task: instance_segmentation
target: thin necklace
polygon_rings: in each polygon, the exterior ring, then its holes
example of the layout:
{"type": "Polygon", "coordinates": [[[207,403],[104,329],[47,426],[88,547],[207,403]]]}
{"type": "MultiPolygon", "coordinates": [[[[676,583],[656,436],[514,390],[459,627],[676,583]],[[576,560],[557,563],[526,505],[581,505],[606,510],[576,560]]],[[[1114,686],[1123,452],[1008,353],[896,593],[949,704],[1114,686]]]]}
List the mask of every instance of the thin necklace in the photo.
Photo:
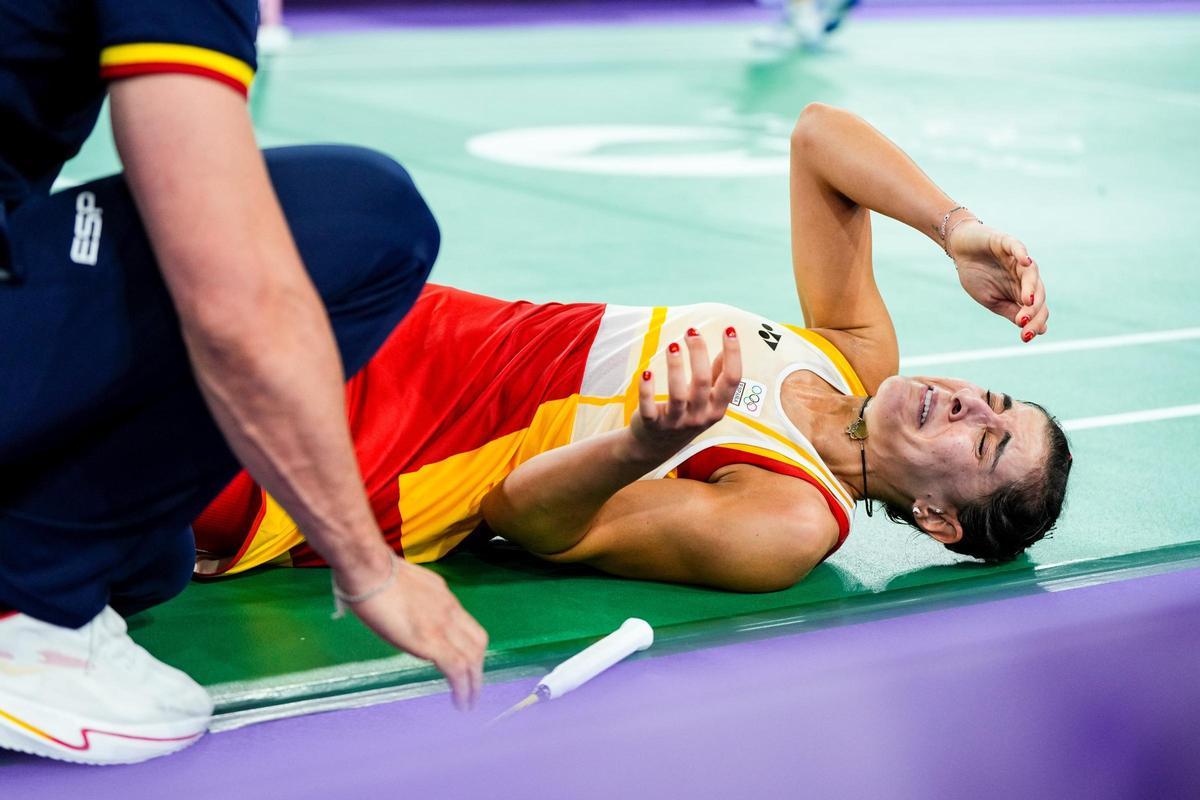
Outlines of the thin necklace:
{"type": "Polygon", "coordinates": [[[868,396],[864,399],[857,419],[846,428],[846,433],[851,439],[860,443],[860,450],[863,486],[863,499],[865,503],[868,517],[873,516],[873,503],[867,495],[867,474],[865,450],[865,442],[868,435],[867,426],[864,418],[865,410],[872,397],[868,396]]]}

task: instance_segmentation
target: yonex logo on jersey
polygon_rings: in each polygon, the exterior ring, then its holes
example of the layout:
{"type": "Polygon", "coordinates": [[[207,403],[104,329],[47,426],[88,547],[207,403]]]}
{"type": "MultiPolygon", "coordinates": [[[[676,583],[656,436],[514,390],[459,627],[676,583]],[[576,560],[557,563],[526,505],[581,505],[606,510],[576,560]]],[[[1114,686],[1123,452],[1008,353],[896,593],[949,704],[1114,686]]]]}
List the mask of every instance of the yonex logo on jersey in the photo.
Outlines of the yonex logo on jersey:
{"type": "Polygon", "coordinates": [[[737,388],[730,402],[730,407],[734,408],[753,417],[761,416],[764,398],[766,393],[765,387],[762,383],[751,380],[742,380],[737,388]]]}
{"type": "Polygon", "coordinates": [[[71,247],[70,258],[75,263],[94,266],[97,262],[98,251],[102,227],[102,209],[97,207],[94,193],[85,190],[76,197],[76,214],[74,226],[74,236],[71,247]]]}
{"type": "Polygon", "coordinates": [[[773,327],[764,322],[758,332],[759,337],[774,351],[776,349],[781,338],[781,334],[777,333],[773,327]]]}

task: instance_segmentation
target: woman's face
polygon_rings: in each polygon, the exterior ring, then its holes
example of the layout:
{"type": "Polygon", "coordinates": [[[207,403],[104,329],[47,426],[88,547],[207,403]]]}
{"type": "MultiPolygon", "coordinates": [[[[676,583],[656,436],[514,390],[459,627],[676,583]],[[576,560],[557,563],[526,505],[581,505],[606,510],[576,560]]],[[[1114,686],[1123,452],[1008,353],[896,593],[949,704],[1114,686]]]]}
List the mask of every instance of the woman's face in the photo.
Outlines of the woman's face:
{"type": "Polygon", "coordinates": [[[893,376],[884,381],[866,412],[872,452],[899,469],[886,469],[887,479],[896,488],[915,498],[956,506],[984,496],[1039,469],[1047,453],[1047,418],[1038,408],[1015,401],[1002,392],[990,391],[962,380],[944,378],[893,376]]]}

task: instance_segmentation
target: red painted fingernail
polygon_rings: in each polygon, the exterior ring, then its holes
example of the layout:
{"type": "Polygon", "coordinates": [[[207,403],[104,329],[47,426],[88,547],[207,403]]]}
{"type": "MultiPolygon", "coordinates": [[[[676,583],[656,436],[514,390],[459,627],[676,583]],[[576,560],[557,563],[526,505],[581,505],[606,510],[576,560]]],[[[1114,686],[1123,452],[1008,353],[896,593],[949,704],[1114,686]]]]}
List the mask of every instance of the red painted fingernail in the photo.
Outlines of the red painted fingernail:
{"type": "Polygon", "coordinates": [[[692,337],[698,336],[698,331],[694,328],[689,328],[687,331],[687,336],[692,337]]]}
{"type": "Polygon", "coordinates": [[[736,338],[736,330],[731,326],[726,328],[725,335],[730,338],[736,338]]]}
{"type": "Polygon", "coordinates": [[[668,351],[673,354],[679,352],[680,348],[679,343],[673,342],[668,346],[668,351]]]}
{"type": "Polygon", "coordinates": [[[642,377],[643,381],[650,381],[652,377],[651,371],[647,370],[642,373],[642,377]]]}
{"type": "Polygon", "coordinates": [[[1025,343],[1031,341],[1035,334],[1031,331],[1027,331],[1022,334],[1022,339],[1025,343]]]}
{"type": "Polygon", "coordinates": [[[1030,316],[1026,315],[1021,317],[1019,321],[1019,325],[1023,327],[1029,322],[1030,316]]]}
{"type": "Polygon", "coordinates": [[[1029,304],[1032,305],[1035,301],[1035,295],[1031,293],[1029,300],[1029,304]]]}

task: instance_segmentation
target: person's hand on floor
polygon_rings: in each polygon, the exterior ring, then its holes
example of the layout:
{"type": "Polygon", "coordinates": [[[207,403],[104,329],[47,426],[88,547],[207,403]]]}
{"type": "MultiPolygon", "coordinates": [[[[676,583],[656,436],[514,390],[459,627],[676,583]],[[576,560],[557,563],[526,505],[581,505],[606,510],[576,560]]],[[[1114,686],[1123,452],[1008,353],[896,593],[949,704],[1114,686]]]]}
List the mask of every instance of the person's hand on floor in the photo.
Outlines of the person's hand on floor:
{"type": "Polygon", "coordinates": [[[340,573],[335,576],[340,595],[363,623],[385,641],[416,656],[432,661],[449,681],[456,706],[463,710],[473,707],[482,686],[483,659],[488,643],[487,633],[462,607],[441,576],[427,569],[407,562],[393,555],[392,576],[348,576],[340,573]],[[361,601],[354,600],[354,595],[371,594],[361,601]]]}

